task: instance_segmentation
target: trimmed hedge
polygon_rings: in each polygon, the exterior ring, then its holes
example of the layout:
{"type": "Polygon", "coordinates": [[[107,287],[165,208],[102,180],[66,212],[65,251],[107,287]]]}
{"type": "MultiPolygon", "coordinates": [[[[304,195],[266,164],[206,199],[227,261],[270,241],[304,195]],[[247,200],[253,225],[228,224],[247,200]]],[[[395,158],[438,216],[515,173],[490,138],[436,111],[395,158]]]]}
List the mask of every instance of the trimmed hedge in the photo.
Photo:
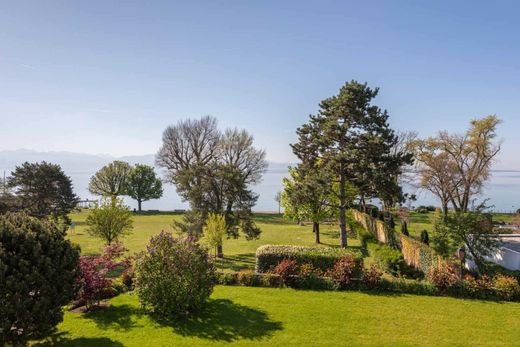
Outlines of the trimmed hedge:
{"type": "Polygon", "coordinates": [[[354,219],[359,223],[380,242],[394,246],[392,243],[395,242],[397,246],[403,254],[405,262],[410,266],[427,274],[432,267],[437,267],[445,262],[432,248],[425,244],[401,233],[396,231],[390,230],[386,227],[384,223],[371,217],[366,214],[356,210],[352,210],[354,219]]]}
{"type": "Polygon", "coordinates": [[[336,260],[341,258],[351,253],[361,268],[363,257],[360,251],[350,249],[346,249],[327,247],[313,247],[282,245],[265,245],[258,248],[256,252],[256,267],[255,269],[257,273],[264,273],[270,270],[284,259],[288,259],[296,261],[298,265],[311,264],[314,268],[319,269],[325,272],[333,267],[336,260]]]}
{"type": "Polygon", "coordinates": [[[405,272],[407,265],[401,252],[386,245],[378,243],[367,243],[367,250],[369,254],[378,264],[384,271],[394,275],[401,274],[405,272]]]}

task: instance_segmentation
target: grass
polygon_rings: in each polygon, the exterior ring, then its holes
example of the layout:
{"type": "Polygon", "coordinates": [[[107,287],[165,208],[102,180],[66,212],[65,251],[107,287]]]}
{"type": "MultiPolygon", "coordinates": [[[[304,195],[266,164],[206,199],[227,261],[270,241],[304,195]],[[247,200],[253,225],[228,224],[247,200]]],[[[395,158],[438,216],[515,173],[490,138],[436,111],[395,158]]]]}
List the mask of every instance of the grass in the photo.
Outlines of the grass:
{"type": "Polygon", "coordinates": [[[204,311],[192,317],[176,321],[160,322],[153,319],[141,310],[135,295],[125,294],[111,300],[111,305],[103,310],[86,314],[66,312],[64,322],[59,325],[57,333],[35,346],[130,346],[207,346],[230,345],[242,346],[357,345],[422,346],[483,345],[495,346],[516,344],[520,339],[520,331],[517,327],[517,318],[520,314],[520,304],[408,295],[381,295],[356,292],[325,292],[284,289],[218,286],[204,311]]]}
{"type": "MultiPolygon", "coordinates": [[[[262,231],[259,239],[250,241],[242,237],[224,240],[224,259],[218,260],[217,265],[221,270],[230,270],[237,271],[241,269],[250,269],[254,268],[256,248],[265,244],[288,244],[312,246],[315,244],[311,225],[300,226],[294,222],[284,219],[281,215],[264,213],[255,215],[255,221],[262,231]]],[[[157,234],[162,230],[173,231],[172,226],[173,220],[181,220],[183,214],[162,212],[156,214],[134,215],[134,228],[131,234],[123,238],[124,245],[133,253],[144,250],[151,236],[157,234]]],[[[82,210],[81,212],[70,214],[75,225],[74,230],[68,232],[68,238],[81,246],[82,254],[97,254],[103,246],[102,241],[89,235],[86,231],[85,220],[89,210],[82,210]]],[[[339,246],[339,233],[336,226],[324,225],[321,228],[321,240],[323,246],[339,246]]],[[[359,241],[350,238],[349,243],[351,247],[359,247],[359,241]]]]}
{"type": "MultiPolygon", "coordinates": [[[[410,221],[408,225],[408,230],[411,236],[415,238],[420,239],[420,234],[422,230],[427,230],[431,237],[433,229],[435,218],[435,212],[419,213],[411,210],[410,215],[410,221]]],[[[493,213],[493,220],[498,221],[511,222],[513,215],[504,213],[493,213]]],[[[398,221],[396,228],[401,231],[400,224],[398,221]]]]}

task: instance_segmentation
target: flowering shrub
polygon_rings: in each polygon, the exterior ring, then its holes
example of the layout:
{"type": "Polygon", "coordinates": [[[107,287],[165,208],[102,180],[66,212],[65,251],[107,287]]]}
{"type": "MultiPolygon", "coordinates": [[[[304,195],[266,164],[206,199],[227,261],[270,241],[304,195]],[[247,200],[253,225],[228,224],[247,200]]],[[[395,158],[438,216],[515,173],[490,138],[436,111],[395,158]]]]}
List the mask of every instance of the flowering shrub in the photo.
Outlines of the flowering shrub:
{"type": "Polygon", "coordinates": [[[383,273],[379,266],[372,264],[370,267],[366,268],[364,266],[362,274],[362,279],[364,284],[367,288],[372,289],[376,287],[381,281],[382,275],[383,273]]]}
{"type": "Polygon", "coordinates": [[[276,275],[280,276],[281,280],[284,285],[288,285],[290,277],[290,276],[298,274],[297,273],[297,268],[298,270],[297,264],[295,260],[284,259],[280,262],[273,268],[272,273],[276,275]]]}
{"type": "Polygon", "coordinates": [[[511,300],[516,299],[520,297],[520,286],[516,278],[510,276],[498,275],[494,278],[493,286],[499,298],[507,300],[511,300]]]}
{"type": "Polygon", "coordinates": [[[143,306],[151,307],[155,313],[163,317],[184,315],[201,308],[211,294],[216,281],[216,273],[215,266],[207,251],[199,245],[193,237],[175,238],[172,234],[163,231],[151,239],[145,251],[141,252],[137,258],[135,268],[135,287],[139,300],[143,306]]]}
{"type": "Polygon", "coordinates": [[[432,267],[429,272],[428,277],[434,286],[442,293],[444,293],[449,290],[455,287],[459,281],[459,278],[454,269],[449,266],[443,265],[438,267],[432,267]]]}
{"type": "Polygon", "coordinates": [[[336,289],[343,289],[347,288],[354,278],[359,269],[358,268],[355,258],[350,254],[349,254],[344,257],[336,261],[333,268],[327,272],[327,276],[331,278],[333,282],[336,289]]]}

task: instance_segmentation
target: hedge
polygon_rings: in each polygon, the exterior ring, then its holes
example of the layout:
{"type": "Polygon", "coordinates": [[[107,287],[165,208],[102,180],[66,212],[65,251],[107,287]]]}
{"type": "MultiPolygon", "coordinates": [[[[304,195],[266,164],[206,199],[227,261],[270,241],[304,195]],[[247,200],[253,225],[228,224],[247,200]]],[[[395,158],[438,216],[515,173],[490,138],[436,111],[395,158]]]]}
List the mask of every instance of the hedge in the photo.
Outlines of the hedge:
{"type": "Polygon", "coordinates": [[[336,260],[345,256],[351,253],[360,267],[361,267],[363,259],[361,252],[357,250],[326,247],[313,247],[282,245],[265,245],[258,248],[256,252],[256,265],[255,269],[257,273],[263,273],[267,272],[281,261],[285,259],[295,260],[298,265],[311,264],[316,268],[325,271],[333,267],[336,260]]]}
{"type": "Polygon", "coordinates": [[[406,263],[416,269],[421,271],[425,274],[429,272],[430,268],[439,266],[444,261],[431,247],[401,233],[387,228],[384,222],[375,219],[366,214],[356,210],[352,210],[354,219],[358,222],[379,241],[386,244],[390,244],[397,235],[397,245],[404,257],[406,263]]]}

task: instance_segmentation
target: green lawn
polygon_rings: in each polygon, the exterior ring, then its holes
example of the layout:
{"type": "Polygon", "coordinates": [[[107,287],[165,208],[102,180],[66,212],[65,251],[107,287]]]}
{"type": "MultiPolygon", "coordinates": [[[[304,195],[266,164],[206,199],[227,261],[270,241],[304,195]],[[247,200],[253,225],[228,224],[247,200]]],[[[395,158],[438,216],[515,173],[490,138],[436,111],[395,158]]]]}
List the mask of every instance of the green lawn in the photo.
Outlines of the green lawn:
{"type": "Polygon", "coordinates": [[[419,345],[427,346],[480,345],[496,346],[517,344],[520,339],[518,320],[520,313],[520,304],[406,295],[380,295],[355,292],[322,292],[287,289],[218,286],[204,312],[187,319],[169,322],[157,322],[141,311],[135,295],[125,294],[111,300],[111,306],[101,311],[86,314],[66,313],[64,322],[59,325],[57,334],[36,346],[211,346],[228,344],[242,346],[293,346],[384,345],[388,346],[419,345]]]}
{"type": "MultiPolygon", "coordinates": [[[[416,212],[412,211],[410,214],[410,221],[408,225],[408,228],[410,235],[420,240],[420,234],[422,230],[426,230],[431,235],[435,219],[435,212],[421,213],[416,212]]],[[[512,214],[498,213],[493,213],[493,221],[499,221],[510,222],[512,218],[512,214]]],[[[397,222],[396,229],[401,230],[400,222],[397,222]]]]}
{"type": "MultiPolygon", "coordinates": [[[[243,268],[254,268],[254,257],[257,247],[266,244],[274,244],[315,245],[314,236],[311,225],[301,226],[294,222],[283,219],[282,215],[272,214],[255,214],[255,221],[262,231],[259,239],[250,241],[243,238],[225,240],[223,248],[225,258],[218,261],[218,267],[223,270],[239,270],[243,268]]],[[[132,252],[143,250],[151,237],[162,230],[173,231],[171,226],[174,219],[179,221],[183,214],[162,212],[154,215],[134,215],[134,231],[122,240],[127,248],[132,252]]],[[[103,244],[101,240],[94,238],[86,233],[85,220],[89,210],[85,210],[70,215],[76,226],[73,231],[69,231],[68,238],[81,246],[82,254],[89,254],[98,253],[103,244]]],[[[336,226],[324,225],[321,228],[321,240],[323,246],[339,246],[339,233],[336,226]]],[[[353,247],[359,247],[359,242],[355,239],[351,239],[348,244],[353,247]]]]}

